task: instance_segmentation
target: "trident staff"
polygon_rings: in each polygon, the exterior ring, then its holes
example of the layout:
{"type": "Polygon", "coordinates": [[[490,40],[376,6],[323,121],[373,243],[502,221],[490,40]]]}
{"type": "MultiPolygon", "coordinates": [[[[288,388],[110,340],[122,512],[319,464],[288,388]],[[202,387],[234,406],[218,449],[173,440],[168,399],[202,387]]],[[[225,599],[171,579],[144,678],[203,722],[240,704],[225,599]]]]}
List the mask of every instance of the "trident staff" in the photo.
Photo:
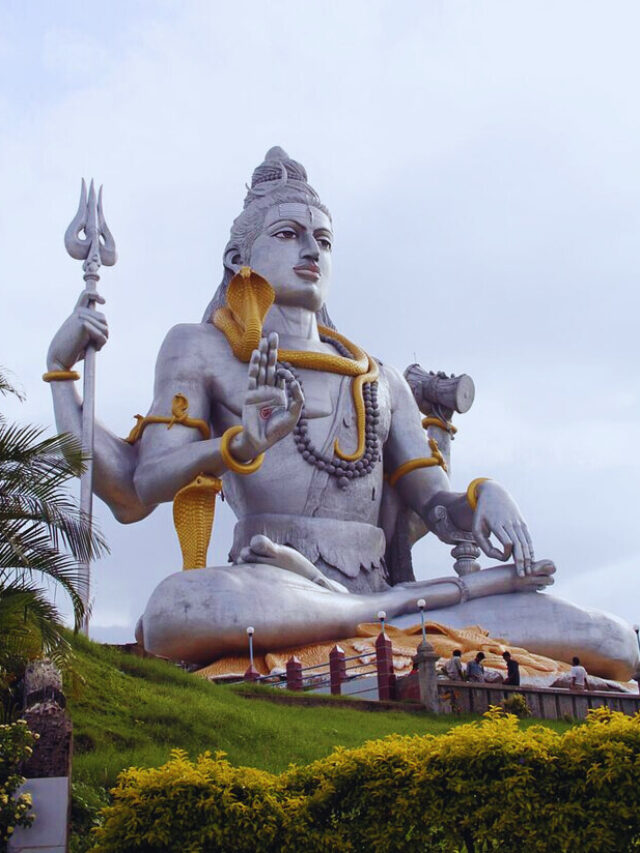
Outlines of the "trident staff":
{"type": "MultiPolygon", "coordinates": [[[[64,239],[66,249],[73,259],[83,260],[85,289],[89,297],[87,304],[91,310],[95,310],[95,298],[89,298],[97,293],[97,284],[100,278],[98,272],[101,266],[113,266],[117,259],[115,241],[106,224],[102,206],[102,186],[96,199],[93,179],[90,184],[88,196],[86,182],[82,179],[80,200],[77,212],[66,231],[64,239]]],[[[87,345],[84,357],[82,424],[82,447],[86,467],[81,479],[80,505],[82,511],[91,523],[92,519],[94,425],[95,397],[95,361],[96,351],[94,345],[87,345]]],[[[85,612],[83,631],[88,636],[90,595],[90,563],[87,558],[82,567],[85,578],[85,612]]]]}

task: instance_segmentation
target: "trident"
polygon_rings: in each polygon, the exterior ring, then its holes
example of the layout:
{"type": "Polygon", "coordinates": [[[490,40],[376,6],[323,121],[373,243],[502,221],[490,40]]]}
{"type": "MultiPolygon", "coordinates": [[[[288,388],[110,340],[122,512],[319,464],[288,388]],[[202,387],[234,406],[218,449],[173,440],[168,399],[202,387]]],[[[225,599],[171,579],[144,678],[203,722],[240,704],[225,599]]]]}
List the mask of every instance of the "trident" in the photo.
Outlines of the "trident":
{"type": "MultiPolygon", "coordinates": [[[[117,259],[115,242],[106,224],[102,207],[102,186],[96,199],[93,179],[87,196],[86,180],[82,179],[80,200],[77,212],[64,234],[65,247],[72,258],[83,261],[85,289],[90,296],[87,306],[94,311],[97,292],[98,272],[101,265],[113,266],[117,259]]],[[[81,512],[92,526],[93,464],[95,400],[95,347],[90,344],[86,348],[84,357],[82,423],[82,449],[86,467],[81,477],[80,500],[81,512]]],[[[90,562],[87,558],[80,566],[85,581],[83,593],[85,612],[82,631],[88,636],[89,626],[90,584],[90,562]]]]}

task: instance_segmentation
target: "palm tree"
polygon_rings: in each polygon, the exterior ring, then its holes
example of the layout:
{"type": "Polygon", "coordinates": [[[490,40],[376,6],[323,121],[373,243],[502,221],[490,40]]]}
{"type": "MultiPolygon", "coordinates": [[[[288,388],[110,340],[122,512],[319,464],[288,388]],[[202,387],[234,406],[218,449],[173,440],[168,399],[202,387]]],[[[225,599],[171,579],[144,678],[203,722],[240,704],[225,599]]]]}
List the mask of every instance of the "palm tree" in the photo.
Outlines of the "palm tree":
{"type": "MultiPolygon", "coordinates": [[[[83,597],[85,582],[78,563],[104,554],[108,550],[101,535],[93,529],[66,488],[66,482],[82,473],[84,465],[81,449],[77,441],[67,434],[43,438],[43,430],[34,426],[10,424],[0,413],[0,675],[14,669],[18,663],[43,652],[54,657],[64,656],[68,645],[63,633],[64,624],[56,605],[50,601],[47,590],[37,579],[43,579],[65,591],[71,599],[76,630],[80,627],[85,611],[83,597]]],[[[0,368],[0,395],[13,394],[22,400],[22,396],[0,368]]]]}

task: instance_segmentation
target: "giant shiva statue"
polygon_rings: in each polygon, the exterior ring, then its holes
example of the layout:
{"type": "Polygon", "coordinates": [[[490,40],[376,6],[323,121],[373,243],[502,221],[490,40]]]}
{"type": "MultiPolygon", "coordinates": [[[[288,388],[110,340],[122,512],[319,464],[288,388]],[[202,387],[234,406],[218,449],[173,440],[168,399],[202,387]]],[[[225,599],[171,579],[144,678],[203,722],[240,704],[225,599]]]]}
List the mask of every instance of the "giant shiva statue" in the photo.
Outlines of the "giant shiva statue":
{"type": "MultiPolygon", "coordinates": [[[[493,480],[478,477],[462,494],[452,490],[447,473],[449,422],[432,416],[424,429],[420,407],[424,374],[414,366],[407,377],[368,354],[335,328],[325,307],[331,284],[333,231],[330,213],[308,182],[305,169],[276,146],[254,172],[242,212],[234,221],[224,255],[224,276],[200,323],[177,325],[169,331],[158,355],[152,406],[125,441],[96,423],[94,451],[94,490],[123,524],[143,519],[160,503],[172,500],[186,571],[171,573],[153,592],[136,631],[147,651],[202,664],[246,649],[246,626],[254,625],[256,649],[276,649],[346,637],[382,609],[398,624],[415,620],[416,600],[423,598],[440,621],[456,625],[477,624],[531,651],[567,660],[577,653],[592,671],[617,678],[632,676],[638,662],[635,635],[629,626],[606,614],[584,611],[540,591],[552,582],[553,562],[535,560],[531,536],[516,504],[505,489],[493,480]],[[398,557],[397,526],[408,514],[417,522],[412,528],[431,532],[470,555],[459,574],[417,583],[398,557]],[[206,567],[206,554],[216,494],[222,490],[237,518],[229,566],[206,567]],[[500,564],[481,570],[472,558],[476,546],[500,564]]],[[[47,363],[58,429],[79,436],[83,406],[71,380],[74,366],[90,343],[99,349],[107,340],[107,319],[88,304],[103,298],[85,292],[50,344],[47,363]]]]}

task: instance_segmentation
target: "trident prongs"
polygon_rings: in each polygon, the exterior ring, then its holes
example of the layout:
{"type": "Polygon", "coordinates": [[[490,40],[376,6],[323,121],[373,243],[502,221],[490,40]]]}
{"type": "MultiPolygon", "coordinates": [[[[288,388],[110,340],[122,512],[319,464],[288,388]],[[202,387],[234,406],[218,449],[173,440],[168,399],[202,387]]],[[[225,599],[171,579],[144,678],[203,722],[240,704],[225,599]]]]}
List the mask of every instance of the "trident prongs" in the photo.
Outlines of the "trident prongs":
{"type": "Polygon", "coordinates": [[[102,204],[102,186],[96,198],[93,179],[91,181],[87,197],[86,181],[82,178],[80,199],[77,212],[66,231],[64,240],[67,251],[75,259],[85,261],[83,268],[86,274],[95,276],[101,265],[109,266],[114,265],[117,259],[115,242],[111,233],[106,224],[102,204]],[[84,231],[84,237],[79,236],[84,231]]]}

